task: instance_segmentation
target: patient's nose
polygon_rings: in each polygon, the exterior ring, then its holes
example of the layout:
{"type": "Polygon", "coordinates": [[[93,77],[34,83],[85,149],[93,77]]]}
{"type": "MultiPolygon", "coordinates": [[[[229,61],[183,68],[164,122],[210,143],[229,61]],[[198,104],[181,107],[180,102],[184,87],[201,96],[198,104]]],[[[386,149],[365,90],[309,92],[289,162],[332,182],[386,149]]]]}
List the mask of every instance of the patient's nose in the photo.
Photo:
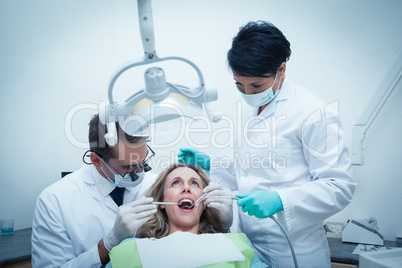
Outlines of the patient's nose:
{"type": "Polygon", "coordinates": [[[190,192],[190,186],[187,182],[183,184],[183,192],[190,192]]]}

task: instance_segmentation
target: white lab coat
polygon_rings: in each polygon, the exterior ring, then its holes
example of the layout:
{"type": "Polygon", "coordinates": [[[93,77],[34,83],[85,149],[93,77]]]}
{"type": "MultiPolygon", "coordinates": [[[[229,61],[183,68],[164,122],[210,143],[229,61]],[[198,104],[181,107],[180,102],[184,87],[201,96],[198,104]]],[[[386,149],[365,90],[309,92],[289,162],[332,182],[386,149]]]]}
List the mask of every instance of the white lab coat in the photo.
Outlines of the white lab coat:
{"type": "MultiPolygon", "coordinates": [[[[98,187],[93,176],[101,176],[94,166],[83,165],[85,166],[61,179],[44,190],[38,198],[33,220],[32,233],[32,266],[41,268],[50,267],[101,267],[97,246],[98,242],[110,232],[113,227],[118,207],[110,196],[104,196],[98,187]]],[[[143,181],[139,186],[132,188],[127,188],[124,194],[124,204],[140,199],[156,178],[148,172],[143,181]]]]}
{"type": "MultiPolygon", "coordinates": [[[[277,97],[257,116],[257,109],[249,106],[243,102],[240,109],[236,134],[234,161],[227,168],[220,164],[220,160],[211,158],[211,176],[214,182],[218,176],[225,181],[236,178],[238,190],[240,194],[256,190],[278,191],[285,209],[275,215],[286,228],[294,247],[300,267],[330,267],[330,254],[326,236],[323,227],[323,220],[340,211],[350,202],[357,183],[352,177],[351,164],[348,151],[344,144],[342,127],[339,120],[336,101],[328,106],[303,88],[286,79],[277,97]]],[[[272,268],[279,267],[294,267],[289,245],[276,223],[270,219],[258,219],[242,212],[239,207],[238,231],[246,234],[253,244],[260,258],[272,268]]]]}

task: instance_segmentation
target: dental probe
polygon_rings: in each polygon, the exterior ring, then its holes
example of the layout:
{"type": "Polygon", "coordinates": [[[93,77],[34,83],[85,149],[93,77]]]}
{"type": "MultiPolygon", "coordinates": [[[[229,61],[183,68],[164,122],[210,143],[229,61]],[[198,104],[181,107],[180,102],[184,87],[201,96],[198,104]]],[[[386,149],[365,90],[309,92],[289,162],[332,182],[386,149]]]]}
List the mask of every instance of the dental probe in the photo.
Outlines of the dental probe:
{"type": "MultiPolygon", "coordinates": [[[[191,208],[197,205],[201,200],[207,193],[204,193],[204,194],[200,196],[201,197],[197,199],[190,208],[191,208]]],[[[215,183],[218,184],[222,181],[222,178],[221,178],[215,183]]]]}
{"type": "Polygon", "coordinates": [[[168,202],[152,202],[152,204],[159,205],[163,205],[161,204],[166,205],[177,205],[180,203],[168,202]]]}

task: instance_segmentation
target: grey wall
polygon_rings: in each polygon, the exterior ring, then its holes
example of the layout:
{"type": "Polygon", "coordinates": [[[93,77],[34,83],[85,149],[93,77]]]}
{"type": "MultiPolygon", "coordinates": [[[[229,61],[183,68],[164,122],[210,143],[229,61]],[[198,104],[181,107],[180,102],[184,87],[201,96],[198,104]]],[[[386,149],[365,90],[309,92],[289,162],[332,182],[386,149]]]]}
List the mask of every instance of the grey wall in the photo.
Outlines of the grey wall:
{"type": "MultiPolygon", "coordinates": [[[[43,189],[59,179],[61,171],[72,171],[82,166],[81,157],[85,149],[88,121],[98,101],[107,98],[107,87],[109,79],[118,66],[127,60],[140,58],[143,53],[139,32],[136,1],[108,0],[76,1],[30,0],[1,0],[0,5],[0,99],[2,130],[0,134],[2,145],[0,156],[0,218],[15,218],[15,229],[30,228],[36,198],[43,189]]],[[[352,146],[352,128],[372,99],[380,97],[384,90],[384,79],[402,52],[402,2],[398,0],[374,1],[360,0],[318,1],[271,1],[265,0],[243,1],[219,1],[153,0],[153,10],[157,52],[159,56],[181,56],[195,62],[203,72],[207,86],[217,86],[220,98],[211,107],[236,120],[235,102],[241,98],[235,92],[233,80],[227,69],[225,55],[238,28],[250,20],[268,20],[280,28],[292,44],[292,56],[287,66],[287,77],[307,88],[328,103],[339,100],[339,109],[346,135],[347,146],[352,146]]],[[[328,220],[345,222],[349,219],[377,218],[380,231],[389,240],[394,240],[397,232],[402,232],[402,215],[401,144],[398,138],[402,135],[401,110],[402,91],[400,83],[371,127],[365,141],[365,165],[353,167],[355,176],[359,184],[352,203],[343,211],[328,220]]],[[[176,140],[173,136],[155,134],[153,140],[160,170],[166,162],[173,161],[178,148],[197,139],[207,141],[226,124],[219,123],[208,133],[187,137],[181,137],[167,149],[160,145],[176,140]]],[[[127,98],[129,89],[134,90],[143,85],[142,72],[133,71],[121,78],[116,91],[117,100],[127,98]]],[[[175,83],[197,86],[196,77],[165,68],[167,79],[175,83]]],[[[222,148],[209,146],[208,153],[224,156],[233,153],[229,145],[222,148]]],[[[221,143],[231,137],[216,135],[221,143]]]]}

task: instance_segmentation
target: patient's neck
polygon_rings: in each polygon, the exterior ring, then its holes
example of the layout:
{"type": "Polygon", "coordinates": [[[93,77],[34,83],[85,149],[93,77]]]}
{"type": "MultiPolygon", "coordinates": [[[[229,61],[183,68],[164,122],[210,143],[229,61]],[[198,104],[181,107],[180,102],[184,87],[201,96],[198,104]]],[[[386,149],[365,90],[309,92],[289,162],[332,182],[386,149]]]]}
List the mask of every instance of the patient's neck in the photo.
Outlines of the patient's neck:
{"type": "Polygon", "coordinates": [[[175,232],[179,231],[184,232],[188,232],[196,234],[199,234],[199,225],[197,225],[190,227],[176,226],[172,224],[169,225],[170,229],[168,235],[169,235],[175,232]]]}

